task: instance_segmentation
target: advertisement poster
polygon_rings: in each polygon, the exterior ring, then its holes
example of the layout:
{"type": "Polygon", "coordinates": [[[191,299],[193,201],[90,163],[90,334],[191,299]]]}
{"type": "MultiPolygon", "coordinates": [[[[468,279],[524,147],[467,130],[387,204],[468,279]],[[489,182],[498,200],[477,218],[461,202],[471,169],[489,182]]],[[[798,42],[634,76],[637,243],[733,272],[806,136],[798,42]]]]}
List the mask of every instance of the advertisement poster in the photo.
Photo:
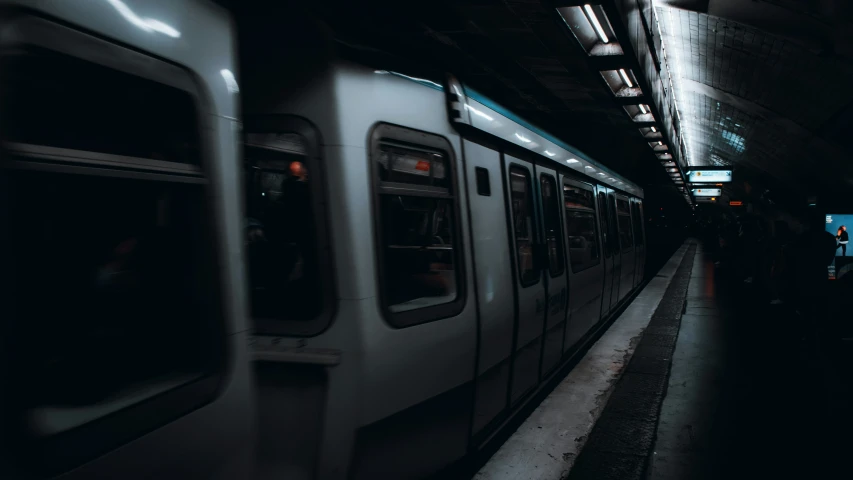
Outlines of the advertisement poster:
{"type": "Polygon", "coordinates": [[[830,279],[841,278],[851,270],[853,270],[853,251],[849,251],[850,244],[848,244],[849,234],[849,228],[853,226],[853,214],[826,215],[826,231],[836,237],[836,245],[835,258],[833,262],[829,267],[829,275],[830,279]]]}

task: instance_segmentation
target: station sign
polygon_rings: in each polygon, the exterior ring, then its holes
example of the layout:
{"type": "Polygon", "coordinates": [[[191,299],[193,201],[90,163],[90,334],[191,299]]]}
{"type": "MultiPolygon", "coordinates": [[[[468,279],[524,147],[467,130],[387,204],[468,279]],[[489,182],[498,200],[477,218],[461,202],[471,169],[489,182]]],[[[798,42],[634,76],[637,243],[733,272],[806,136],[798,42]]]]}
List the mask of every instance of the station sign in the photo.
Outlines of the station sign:
{"type": "Polygon", "coordinates": [[[743,202],[741,201],[730,201],[729,204],[731,206],[743,206],[743,202]]]}
{"type": "Polygon", "coordinates": [[[688,172],[687,173],[688,181],[692,183],[728,183],[732,181],[732,170],[693,170],[688,172]]]}
{"type": "Polygon", "coordinates": [[[717,197],[721,195],[722,191],[720,188],[692,188],[692,194],[696,197],[717,197]]]}
{"type": "Polygon", "coordinates": [[[695,200],[698,203],[716,203],[716,197],[696,197],[695,200]]]}

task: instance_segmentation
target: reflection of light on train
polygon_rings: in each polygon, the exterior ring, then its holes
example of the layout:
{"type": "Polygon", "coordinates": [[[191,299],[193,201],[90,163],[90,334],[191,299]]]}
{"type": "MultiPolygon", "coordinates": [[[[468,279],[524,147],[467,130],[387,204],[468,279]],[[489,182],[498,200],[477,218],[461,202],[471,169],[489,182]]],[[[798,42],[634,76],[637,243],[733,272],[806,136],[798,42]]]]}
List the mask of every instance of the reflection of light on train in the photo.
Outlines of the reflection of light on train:
{"type": "MultiPolygon", "coordinates": [[[[31,233],[10,239],[13,251],[29,261],[14,265],[15,292],[3,291],[10,333],[19,341],[5,353],[4,366],[27,365],[35,373],[4,378],[4,397],[23,421],[8,433],[16,469],[41,478],[249,478],[254,469],[262,478],[421,478],[484,446],[565,365],[594,340],[596,332],[633,296],[645,275],[644,191],[553,136],[532,127],[453,79],[447,81],[462,100],[450,103],[440,79],[401,75],[363,66],[343,47],[336,58],[326,49],[294,54],[293,48],[255,48],[270,41],[265,32],[246,30],[238,67],[233,58],[231,20],[202,1],[126,1],[81,3],[73,13],[56,2],[35,3],[45,17],[25,14],[4,20],[22,35],[14,56],[0,58],[3,158],[13,158],[7,230],[31,233]],[[153,8],[169,13],[174,28],[146,15],[153,8]],[[245,96],[245,116],[238,121],[238,96],[245,96]],[[308,57],[325,68],[299,68],[308,57]],[[299,90],[287,87],[300,70],[299,90]]],[[[283,44],[311,47],[298,30],[275,25],[283,44]]]]}

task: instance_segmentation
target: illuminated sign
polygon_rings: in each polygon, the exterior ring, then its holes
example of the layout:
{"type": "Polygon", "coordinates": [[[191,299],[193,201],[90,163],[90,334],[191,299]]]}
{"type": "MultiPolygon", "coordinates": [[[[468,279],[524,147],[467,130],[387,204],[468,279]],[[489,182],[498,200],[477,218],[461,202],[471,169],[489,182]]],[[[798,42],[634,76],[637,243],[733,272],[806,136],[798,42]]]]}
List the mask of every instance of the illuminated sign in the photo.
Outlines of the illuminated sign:
{"type": "Polygon", "coordinates": [[[695,197],[716,197],[721,195],[721,188],[695,188],[691,190],[695,197]]]}
{"type": "Polygon", "coordinates": [[[732,170],[695,170],[687,173],[688,181],[692,183],[727,183],[732,181],[732,170]]]}
{"type": "Polygon", "coordinates": [[[743,202],[741,201],[730,201],[729,204],[731,206],[742,206],[743,204],[743,202]]]}
{"type": "Polygon", "coordinates": [[[715,203],[716,201],[716,197],[696,197],[696,199],[695,199],[697,203],[715,203]]]}

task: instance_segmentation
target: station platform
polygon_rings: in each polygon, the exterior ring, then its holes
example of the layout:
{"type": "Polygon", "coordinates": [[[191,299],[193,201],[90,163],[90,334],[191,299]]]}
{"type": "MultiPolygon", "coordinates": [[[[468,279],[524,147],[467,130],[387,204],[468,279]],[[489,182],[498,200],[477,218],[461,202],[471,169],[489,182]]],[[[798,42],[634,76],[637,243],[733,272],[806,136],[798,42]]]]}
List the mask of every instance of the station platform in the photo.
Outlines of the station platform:
{"type": "Polygon", "coordinates": [[[473,477],[479,480],[636,479],[662,480],[778,477],[835,478],[850,470],[843,465],[851,435],[841,419],[845,407],[839,402],[842,380],[825,356],[810,349],[791,331],[796,328],[796,313],[786,305],[772,305],[756,299],[742,281],[727,278],[696,240],[687,240],[570,373],[473,477]]]}

